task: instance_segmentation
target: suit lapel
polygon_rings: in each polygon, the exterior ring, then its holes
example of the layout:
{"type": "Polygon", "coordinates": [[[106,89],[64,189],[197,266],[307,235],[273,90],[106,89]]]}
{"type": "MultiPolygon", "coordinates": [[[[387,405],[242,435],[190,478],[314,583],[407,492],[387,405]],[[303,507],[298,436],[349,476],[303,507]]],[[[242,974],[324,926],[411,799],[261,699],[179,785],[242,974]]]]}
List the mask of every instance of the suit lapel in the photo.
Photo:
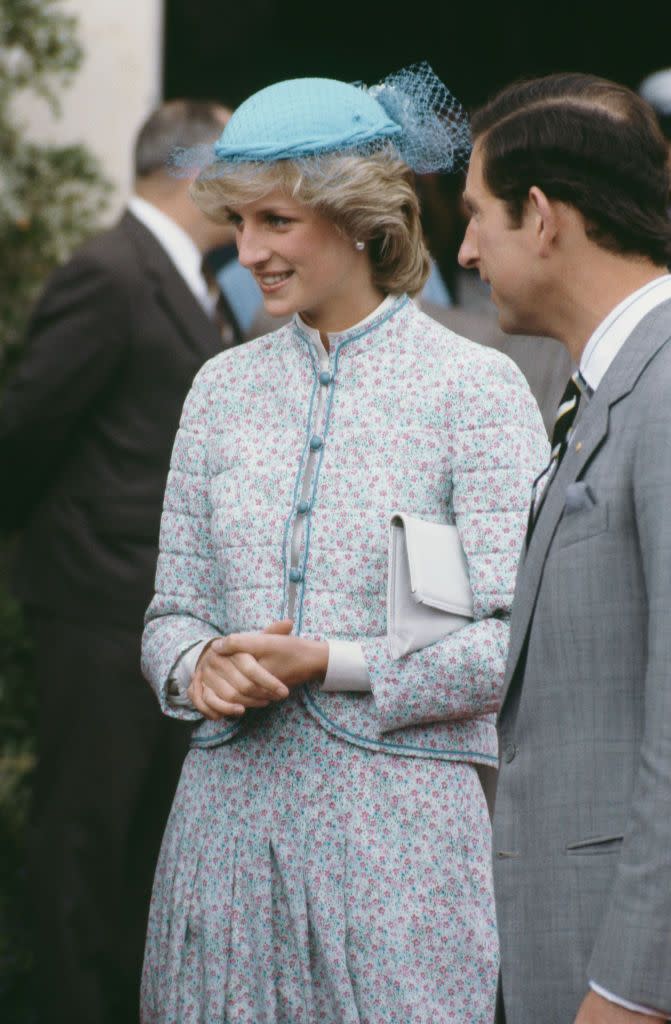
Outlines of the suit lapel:
{"type": "Polygon", "coordinates": [[[665,302],[648,314],[633,332],[610,366],[596,392],[579,415],[571,443],[555,476],[550,482],[528,548],[523,550],[519,567],[511,623],[511,636],[502,699],[502,707],[508,694],[523,653],[550,547],[564,509],[567,486],[580,478],[591,459],[608,435],[610,408],[631,391],[642,371],[671,336],[671,302],[665,302]]]}
{"type": "Polygon", "coordinates": [[[131,236],[145,272],[152,282],[158,302],[163,306],[187,344],[195,351],[207,358],[222,351],[222,340],[218,329],[197,300],[161,245],[148,229],[131,212],[126,212],[121,221],[120,227],[131,236]]]}
{"type": "Polygon", "coordinates": [[[608,434],[609,402],[598,390],[586,407],[581,411],[571,443],[554,478],[550,482],[528,548],[523,550],[518,573],[511,624],[511,637],[503,698],[504,700],[521,653],[535,606],[545,564],[550,546],[563,512],[567,485],[579,478],[584,468],[608,434]]]}

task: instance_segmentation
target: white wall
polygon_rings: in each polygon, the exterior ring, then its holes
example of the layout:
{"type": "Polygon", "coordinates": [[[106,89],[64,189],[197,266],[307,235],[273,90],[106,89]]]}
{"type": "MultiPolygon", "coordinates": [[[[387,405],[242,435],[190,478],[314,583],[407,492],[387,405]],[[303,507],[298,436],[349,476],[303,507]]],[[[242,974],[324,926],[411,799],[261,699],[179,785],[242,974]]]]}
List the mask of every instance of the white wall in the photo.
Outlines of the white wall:
{"type": "Polygon", "coordinates": [[[27,93],[18,97],[16,108],[30,136],[59,144],[84,143],[98,156],[107,175],[115,187],[107,219],[114,219],[127,197],[131,187],[131,149],[136,130],[149,112],[162,98],[163,0],[64,0],[63,10],[76,15],[79,21],[79,38],[84,50],[84,62],[69,88],[62,91],[62,117],[56,120],[45,103],[27,93]]]}

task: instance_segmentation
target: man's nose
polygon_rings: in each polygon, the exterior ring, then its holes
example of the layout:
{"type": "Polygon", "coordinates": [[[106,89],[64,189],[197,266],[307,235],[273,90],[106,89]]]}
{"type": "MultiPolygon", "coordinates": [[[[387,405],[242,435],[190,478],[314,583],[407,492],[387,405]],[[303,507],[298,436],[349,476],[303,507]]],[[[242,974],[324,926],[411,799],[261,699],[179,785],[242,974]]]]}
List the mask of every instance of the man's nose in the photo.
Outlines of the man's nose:
{"type": "Polygon", "coordinates": [[[458,261],[461,266],[467,269],[471,269],[477,267],[479,256],[476,241],[476,233],[471,221],[469,221],[465,233],[463,240],[458,253],[458,261]]]}

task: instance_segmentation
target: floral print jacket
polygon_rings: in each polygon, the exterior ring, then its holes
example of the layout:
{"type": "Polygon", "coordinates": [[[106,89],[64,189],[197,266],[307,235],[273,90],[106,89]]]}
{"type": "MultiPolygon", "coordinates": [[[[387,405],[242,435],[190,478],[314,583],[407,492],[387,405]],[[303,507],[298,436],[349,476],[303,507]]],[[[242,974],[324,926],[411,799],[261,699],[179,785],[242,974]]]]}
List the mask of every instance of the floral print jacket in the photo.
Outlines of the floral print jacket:
{"type": "Polygon", "coordinates": [[[371,681],[371,693],[325,693],[317,682],[301,689],[306,708],[324,728],[356,745],[401,754],[495,764],[497,759],[495,720],[506,657],[509,614],[532,482],[547,460],[548,444],[538,408],[521,373],[507,357],[460,337],[425,316],[407,296],[399,296],[361,326],[330,336],[329,372],[320,368],[312,343],[299,318],[271,334],[217,356],[201,369],[187,398],[175,443],[164,503],[155,596],[147,612],[142,665],[166,714],[200,721],[192,744],[209,747],[226,741],[242,727],[239,721],[205,722],[194,709],[169,704],[166,685],[176,660],[198,641],[233,632],[257,630],[286,615],[294,517],[305,515],[300,573],[296,573],[295,632],[312,638],[360,641],[371,681]],[[397,511],[457,525],[466,555],[474,601],[475,621],[433,646],[392,661],[385,638],[389,519],[397,511]],[[309,454],[317,452],[308,510],[297,511],[309,454]],[[319,388],[328,388],[325,402],[316,401],[319,388]]]}

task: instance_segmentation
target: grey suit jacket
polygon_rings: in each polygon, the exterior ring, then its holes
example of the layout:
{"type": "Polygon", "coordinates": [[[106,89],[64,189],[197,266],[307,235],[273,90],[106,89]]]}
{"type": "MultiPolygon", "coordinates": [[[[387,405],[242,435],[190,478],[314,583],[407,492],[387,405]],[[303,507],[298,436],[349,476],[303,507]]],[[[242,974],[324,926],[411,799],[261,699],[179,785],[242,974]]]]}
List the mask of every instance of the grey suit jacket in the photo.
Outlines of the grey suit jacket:
{"type": "Polygon", "coordinates": [[[510,650],[500,720],[502,761],[494,822],[494,871],[502,956],[502,982],[507,1024],[571,1024],[591,978],[625,999],[671,1012],[671,301],[652,311],[628,339],[579,417],[569,450],[549,487],[529,545],[522,554],[512,617],[510,650]]]}

